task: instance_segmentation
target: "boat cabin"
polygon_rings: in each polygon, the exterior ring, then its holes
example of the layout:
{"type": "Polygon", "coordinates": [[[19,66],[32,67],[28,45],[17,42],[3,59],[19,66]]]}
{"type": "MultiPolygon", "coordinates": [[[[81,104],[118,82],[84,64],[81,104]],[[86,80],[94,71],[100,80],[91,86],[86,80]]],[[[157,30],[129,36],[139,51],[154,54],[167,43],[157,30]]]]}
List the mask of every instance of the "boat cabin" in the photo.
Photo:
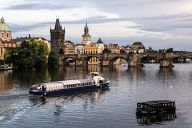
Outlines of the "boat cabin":
{"type": "Polygon", "coordinates": [[[156,101],[150,101],[137,103],[137,113],[149,114],[156,113],[172,112],[175,112],[175,101],[165,100],[160,100],[156,101]]]}
{"type": "Polygon", "coordinates": [[[95,76],[100,76],[98,72],[90,72],[90,76],[93,78],[95,76]]]}

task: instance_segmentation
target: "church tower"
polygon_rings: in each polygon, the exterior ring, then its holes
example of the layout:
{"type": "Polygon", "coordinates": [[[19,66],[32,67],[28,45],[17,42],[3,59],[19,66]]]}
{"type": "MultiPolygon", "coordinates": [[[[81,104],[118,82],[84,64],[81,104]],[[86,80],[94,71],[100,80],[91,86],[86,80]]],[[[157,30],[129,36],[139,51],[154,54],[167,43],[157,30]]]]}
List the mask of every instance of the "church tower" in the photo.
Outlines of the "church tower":
{"type": "Polygon", "coordinates": [[[82,39],[82,43],[86,44],[87,42],[91,41],[91,36],[89,34],[89,29],[86,21],[86,24],[84,28],[84,34],[82,35],[83,41],[82,39]]]}
{"type": "Polygon", "coordinates": [[[63,50],[62,48],[65,38],[65,27],[64,30],[60,24],[60,22],[58,18],[57,17],[55,24],[55,28],[53,29],[50,28],[51,40],[51,51],[57,54],[57,55],[63,50]]]}

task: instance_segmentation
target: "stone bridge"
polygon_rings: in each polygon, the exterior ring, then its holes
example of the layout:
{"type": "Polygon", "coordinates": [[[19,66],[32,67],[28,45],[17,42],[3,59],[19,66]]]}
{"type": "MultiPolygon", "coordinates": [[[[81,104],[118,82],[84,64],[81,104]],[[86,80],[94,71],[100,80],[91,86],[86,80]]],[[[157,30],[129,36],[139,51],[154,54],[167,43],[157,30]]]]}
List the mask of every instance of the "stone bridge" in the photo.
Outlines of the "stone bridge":
{"type": "Polygon", "coordinates": [[[155,61],[160,63],[160,67],[173,67],[173,62],[175,62],[179,59],[182,59],[184,63],[185,61],[186,63],[186,59],[191,59],[192,61],[192,52],[176,51],[168,53],[154,52],[145,52],[143,55],[142,61],[143,60],[151,59],[155,60],[155,61]]]}
{"type": "Polygon", "coordinates": [[[77,62],[80,61],[82,62],[82,66],[85,67],[89,66],[88,65],[88,61],[93,57],[94,57],[98,58],[99,62],[98,60],[98,64],[102,66],[104,61],[104,60],[108,60],[109,62],[109,66],[112,66],[115,61],[120,58],[126,60],[128,62],[129,62],[130,56],[129,54],[117,54],[113,53],[115,54],[66,54],[62,56],[60,56],[60,60],[64,63],[62,64],[66,64],[66,61],[69,60],[69,59],[74,61],[75,62],[75,66],[77,62]]]}
{"type": "Polygon", "coordinates": [[[79,62],[80,61],[82,66],[85,67],[89,66],[88,65],[88,61],[93,57],[95,57],[99,59],[98,63],[101,67],[103,64],[104,60],[108,60],[109,62],[109,67],[113,66],[113,62],[115,62],[118,58],[123,59],[127,61],[129,67],[141,67],[143,62],[147,59],[151,59],[155,60],[160,63],[160,67],[172,67],[173,65],[173,61],[176,59],[184,59],[184,60],[188,59],[192,59],[192,52],[175,51],[175,52],[168,53],[154,52],[146,52],[142,54],[140,53],[119,54],[112,53],[108,54],[67,54],[60,56],[60,60],[61,60],[63,64],[66,64],[67,60],[69,60],[69,59],[74,61],[76,67],[76,63],[79,62]]]}

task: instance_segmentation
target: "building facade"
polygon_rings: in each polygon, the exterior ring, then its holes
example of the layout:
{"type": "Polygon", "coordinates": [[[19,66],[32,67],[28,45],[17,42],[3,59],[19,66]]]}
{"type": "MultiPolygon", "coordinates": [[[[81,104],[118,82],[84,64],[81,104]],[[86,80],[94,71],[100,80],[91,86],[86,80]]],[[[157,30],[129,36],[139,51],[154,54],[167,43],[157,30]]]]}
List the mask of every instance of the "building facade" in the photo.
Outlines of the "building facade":
{"type": "Polygon", "coordinates": [[[102,54],[104,49],[105,49],[105,45],[101,38],[100,37],[96,43],[97,51],[98,54],[102,54]]]}
{"type": "Polygon", "coordinates": [[[68,40],[69,41],[65,41],[63,45],[64,53],[65,54],[75,54],[75,47],[74,43],[68,40]]]}
{"type": "Polygon", "coordinates": [[[12,33],[10,28],[5,22],[5,20],[2,16],[0,24],[0,39],[3,41],[12,41],[12,33]]]}
{"type": "Polygon", "coordinates": [[[79,54],[77,55],[84,54],[85,53],[85,49],[84,51],[85,47],[85,44],[76,44],[75,47],[75,54],[79,54]]]}
{"type": "Polygon", "coordinates": [[[8,48],[15,48],[16,46],[15,42],[12,40],[12,32],[10,27],[5,23],[5,20],[2,16],[0,23],[0,60],[4,60],[5,58],[4,59],[5,54],[5,50],[8,48]]]}
{"type": "MultiPolygon", "coordinates": [[[[111,53],[114,54],[120,54],[120,48],[117,43],[111,43],[108,45],[108,49],[110,49],[111,53]]],[[[112,64],[117,65],[121,64],[121,59],[119,58],[112,64]]]]}
{"type": "MultiPolygon", "coordinates": [[[[97,48],[95,44],[93,43],[89,43],[85,45],[85,54],[93,54],[91,55],[95,54],[96,56],[97,52],[97,48]]],[[[88,64],[95,64],[93,65],[98,64],[98,58],[97,57],[93,57],[89,59],[91,60],[88,61],[88,64]]]]}

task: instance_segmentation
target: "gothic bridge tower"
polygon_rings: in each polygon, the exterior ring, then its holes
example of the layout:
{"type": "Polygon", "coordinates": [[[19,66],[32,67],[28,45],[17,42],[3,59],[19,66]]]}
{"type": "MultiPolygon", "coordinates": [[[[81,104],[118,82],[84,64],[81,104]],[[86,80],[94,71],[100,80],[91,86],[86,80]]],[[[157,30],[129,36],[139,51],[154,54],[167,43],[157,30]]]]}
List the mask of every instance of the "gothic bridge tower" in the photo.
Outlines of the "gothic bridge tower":
{"type": "Polygon", "coordinates": [[[57,17],[55,24],[55,28],[53,29],[50,28],[51,40],[51,51],[58,55],[59,55],[60,52],[63,52],[63,45],[65,38],[65,28],[61,28],[63,27],[61,26],[58,18],[57,17]]]}

